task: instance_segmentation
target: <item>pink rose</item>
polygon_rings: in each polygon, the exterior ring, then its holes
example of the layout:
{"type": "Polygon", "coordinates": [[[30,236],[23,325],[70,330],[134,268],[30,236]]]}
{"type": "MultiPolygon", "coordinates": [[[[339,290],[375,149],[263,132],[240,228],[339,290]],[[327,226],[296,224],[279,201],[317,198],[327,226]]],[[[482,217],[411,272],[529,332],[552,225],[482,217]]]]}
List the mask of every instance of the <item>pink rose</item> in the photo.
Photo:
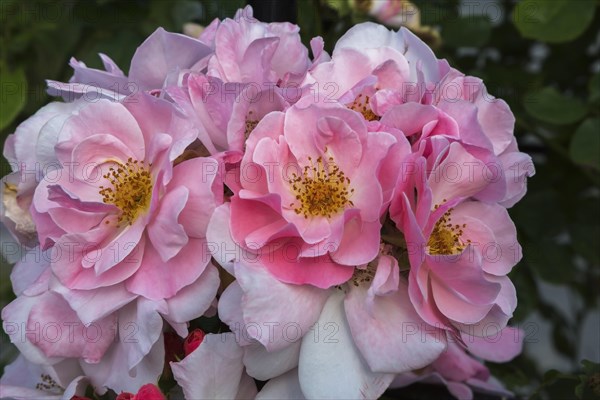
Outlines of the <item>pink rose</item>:
{"type": "Polygon", "coordinates": [[[518,329],[508,327],[500,331],[496,331],[493,338],[489,339],[462,335],[463,345],[456,341],[450,341],[447,349],[430,366],[419,372],[409,372],[398,376],[390,386],[396,388],[406,386],[416,382],[439,384],[444,384],[452,395],[458,399],[465,400],[474,398],[474,392],[494,394],[501,396],[512,396],[511,392],[507,391],[502,384],[492,377],[489,370],[477,357],[487,361],[500,362],[508,362],[522,352],[523,332],[518,329]]]}
{"type": "Polygon", "coordinates": [[[402,137],[400,142],[391,134],[383,132],[368,132],[364,123],[355,113],[341,106],[312,104],[297,104],[284,112],[271,112],[256,126],[246,142],[246,151],[240,167],[240,188],[231,199],[231,233],[235,242],[248,251],[254,253],[271,273],[284,282],[300,284],[306,283],[325,288],[345,282],[352,276],[354,267],[372,261],[378,253],[381,223],[379,219],[389,202],[397,171],[395,162],[408,150],[408,144],[402,137]]]}
{"type": "MultiPolygon", "coordinates": [[[[194,158],[173,167],[173,162],[195,138],[195,130],[176,114],[170,104],[145,95],[139,95],[122,104],[103,100],[89,105],[66,121],[57,139],[56,155],[63,167],[55,182],[42,181],[36,190],[32,210],[34,220],[37,224],[40,242],[44,248],[56,247],[70,257],[60,257],[52,262],[53,273],[67,289],[80,291],[107,290],[120,294],[121,301],[141,296],[155,300],[172,298],[184,287],[196,281],[209,264],[209,257],[202,257],[206,244],[204,232],[213,208],[222,200],[222,192],[216,172],[216,161],[208,158],[194,158]]],[[[105,302],[98,302],[97,306],[103,309],[100,313],[110,312],[105,302]]],[[[91,314],[90,304],[86,304],[86,316],[91,314]]]]}
{"type": "Polygon", "coordinates": [[[49,94],[55,96],[62,96],[67,102],[81,97],[88,101],[95,101],[100,98],[107,98],[117,101],[121,101],[128,96],[139,92],[151,92],[158,93],[167,85],[177,84],[181,74],[191,71],[199,72],[205,69],[208,58],[213,52],[211,48],[199,40],[177,33],[168,32],[161,28],[157,28],[137,49],[128,68],[130,76],[126,76],[111,58],[102,53],[98,54],[103,62],[104,70],[89,68],[82,62],[72,58],[69,64],[75,72],[68,83],[47,80],[49,94]]]}
{"type": "Polygon", "coordinates": [[[204,340],[205,334],[201,329],[194,329],[188,336],[185,340],[183,344],[184,352],[186,356],[193,352],[202,342],[204,340]]]}
{"type": "Polygon", "coordinates": [[[58,164],[53,154],[48,150],[65,120],[85,104],[84,102],[66,103],[53,102],[43,107],[17,127],[15,132],[7,137],[3,154],[10,166],[12,173],[2,178],[3,185],[0,194],[0,220],[9,230],[19,243],[29,248],[35,247],[37,240],[36,230],[29,211],[35,189],[47,173],[53,176],[58,164]]]}
{"type": "Polygon", "coordinates": [[[209,59],[207,75],[219,78],[225,82],[255,83],[259,85],[269,82],[277,84],[281,80],[287,81],[291,77],[304,75],[309,66],[308,51],[301,41],[299,33],[299,27],[288,22],[276,23],[264,23],[254,19],[251,5],[237,11],[233,19],[226,19],[217,24],[214,21],[200,39],[209,42],[214,41],[215,54],[209,59]]]}
{"type": "Polygon", "coordinates": [[[218,162],[210,158],[196,158],[175,162],[187,146],[196,139],[196,131],[168,102],[140,93],[119,104],[104,100],[86,105],[65,119],[44,150],[56,160],[57,169],[36,187],[31,209],[43,252],[37,250],[37,261],[21,262],[13,283],[19,290],[17,298],[3,310],[4,327],[7,332],[11,323],[44,324],[48,322],[75,324],[75,340],[69,341],[68,334],[59,342],[29,338],[18,345],[30,361],[50,364],[57,356],[77,361],[94,386],[111,388],[118,392],[138,388],[142,383],[156,380],[164,368],[156,359],[164,360],[163,324],[165,320],[182,338],[187,336],[187,322],[202,315],[213,303],[219,284],[218,272],[210,262],[205,234],[207,225],[214,208],[222,202],[223,188],[217,173],[218,162]],[[82,331],[92,323],[103,331],[100,341],[86,341],[82,331]],[[117,335],[123,339],[131,336],[131,326],[137,326],[136,341],[112,340],[117,335]]]}
{"type": "Polygon", "coordinates": [[[167,92],[181,108],[185,111],[199,131],[198,137],[208,154],[215,155],[221,152],[238,153],[237,160],[241,159],[244,149],[246,139],[262,118],[271,111],[284,111],[289,105],[282,90],[273,86],[263,86],[259,84],[248,85],[224,82],[217,78],[198,74],[189,74],[185,78],[181,87],[174,86],[167,88],[167,92]]]}
{"type": "Polygon", "coordinates": [[[139,390],[137,394],[125,392],[120,393],[116,398],[116,400],[164,400],[166,399],[164,395],[156,385],[152,384],[144,384],[139,390]]]}
{"type": "Polygon", "coordinates": [[[516,230],[505,209],[497,204],[468,200],[486,188],[486,179],[472,179],[466,174],[456,181],[441,178],[445,166],[467,163],[475,167],[480,164],[461,146],[456,142],[444,147],[442,160],[429,172],[425,158],[414,154],[409,165],[414,168],[411,175],[400,179],[395,197],[390,208],[390,216],[404,236],[407,244],[410,262],[409,289],[411,300],[422,319],[433,325],[438,325],[454,330],[463,330],[479,336],[483,335],[488,324],[495,324],[501,328],[505,326],[516,306],[516,295],[514,287],[506,275],[521,258],[521,249],[516,239],[516,230]]]}

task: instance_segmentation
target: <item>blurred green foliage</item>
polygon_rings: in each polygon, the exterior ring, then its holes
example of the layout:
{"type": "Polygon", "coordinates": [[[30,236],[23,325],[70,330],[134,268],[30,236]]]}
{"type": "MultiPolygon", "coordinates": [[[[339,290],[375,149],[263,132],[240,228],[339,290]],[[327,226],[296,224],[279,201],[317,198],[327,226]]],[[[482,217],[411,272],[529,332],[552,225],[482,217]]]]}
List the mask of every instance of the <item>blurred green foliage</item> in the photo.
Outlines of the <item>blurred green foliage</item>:
{"type": "MultiPolygon", "coordinates": [[[[513,323],[524,323],[535,313],[551,326],[551,348],[570,362],[560,371],[547,371],[527,352],[509,364],[489,366],[495,374],[519,395],[532,395],[536,398],[592,398],[598,396],[598,365],[588,362],[580,364],[578,347],[582,337],[582,324],[589,312],[599,308],[600,263],[600,0],[463,1],[453,0],[412,0],[421,10],[421,23],[439,29],[442,43],[435,43],[435,53],[463,72],[484,79],[490,93],[507,101],[516,116],[516,135],[522,150],[533,156],[538,174],[530,180],[528,195],[510,211],[517,227],[525,258],[511,273],[520,300],[513,323]],[[547,284],[565,287],[576,305],[566,310],[560,308],[561,300],[550,299],[542,294],[547,284]]],[[[0,138],[4,139],[18,124],[50,100],[45,91],[45,79],[67,81],[72,73],[67,61],[73,56],[90,66],[99,67],[98,51],[107,54],[126,72],[132,55],[138,45],[159,26],[172,31],[181,31],[184,23],[192,21],[206,26],[213,18],[231,17],[243,1],[145,0],[1,0],[0,5],[0,138]]],[[[314,36],[323,36],[329,52],[337,39],[353,24],[370,18],[352,7],[354,0],[298,0],[298,21],[305,44],[314,36]]],[[[2,265],[0,271],[0,307],[12,298],[8,278],[9,266],[2,265]]],[[[2,337],[1,365],[15,353],[6,350],[6,337],[2,337]]],[[[1,175],[8,173],[6,162],[1,160],[1,175]]]]}

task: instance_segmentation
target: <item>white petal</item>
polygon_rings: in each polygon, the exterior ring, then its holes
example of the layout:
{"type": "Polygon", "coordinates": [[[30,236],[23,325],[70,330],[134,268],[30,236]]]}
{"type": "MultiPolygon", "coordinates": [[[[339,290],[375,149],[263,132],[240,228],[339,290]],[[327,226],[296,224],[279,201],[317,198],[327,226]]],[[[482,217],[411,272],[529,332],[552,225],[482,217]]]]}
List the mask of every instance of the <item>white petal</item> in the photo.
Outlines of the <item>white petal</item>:
{"type": "Polygon", "coordinates": [[[256,400],[278,400],[282,399],[295,400],[304,400],[305,398],[302,392],[298,378],[298,369],[293,369],[285,374],[270,380],[261,390],[256,397],[256,400]]]}
{"type": "Polygon", "coordinates": [[[170,363],[175,379],[182,388],[186,399],[233,399],[237,395],[244,367],[242,361],[243,352],[236,342],[234,333],[216,334],[207,335],[199,347],[181,361],[170,363]]]}
{"type": "Polygon", "coordinates": [[[259,380],[265,381],[283,374],[292,369],[298,367],[298,362],[301,342],[297,341],[282,350],[269,352],[265,347],[258,343],[253,344],[249,346],[244,346],[244,356],[243,361],[249,375],[259,380]]]}
{"type": "Polygon", "coordinates": [[[318,399],[342,398],[347,399],[369,399],[378,398],[387,388],[393,379],[394,374],[373,373],[365,362],[354,344],[346,319],[343,305],[344,295],[342,291],[336,291],[329,298],[324,307],[313,334],[307,334],[303,339],[300,353],[299,370],[299,380],[303,393],[307,398],[318,399]]]}

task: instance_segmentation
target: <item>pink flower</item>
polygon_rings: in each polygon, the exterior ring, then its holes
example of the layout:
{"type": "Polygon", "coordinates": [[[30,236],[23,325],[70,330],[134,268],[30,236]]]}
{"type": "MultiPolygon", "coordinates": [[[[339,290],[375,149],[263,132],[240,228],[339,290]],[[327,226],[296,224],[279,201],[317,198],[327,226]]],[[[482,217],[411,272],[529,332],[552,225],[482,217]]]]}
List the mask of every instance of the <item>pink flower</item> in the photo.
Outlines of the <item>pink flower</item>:
{"type": "Polygon", "coordinates": [[[19,355],[16,360],[6,366],[0,381],[0,399],[8,398],[18,400],[33,400],[46,399],[50,400],[73,399],[86,399],[84,395],[89,382],[73,360],[59,362],[53,365],[38,365],[28,361],[23,355],[19,355]]]}
{"type": "Polygon", "coordinates": [[[215,207],[222,201],[223,189],[217,174],[218,162],[209,158],[196,158],[174,163],[184,150],[196,137],[196,132],[175,110],[171,104],[145,94],[139,94],[120,104],[102,100],[85,106],[68,118],[48,141],[58,165],[52,180],[45,178],[36,188],[31,209],[42,248],[52,255],[35,262],[23,262],[13,284],[21,290],[17,299],[3,310],[5,329],[12,323],[43,324],[47,322],[75,323],[77,339],[69,341],[66,335],[60,343],[44,340],[22,340],[21,349],[28,359],[38,363],[51,363],[55,356],[76,359],[95,387],[131,392],[145,382],[156,381],[164,367],[157,359],[164,360],[163,319],[182,337],[187,336],[187,322],[202,315],[211,305],[219,285],[218,271],[210,262],[205,234],[209,219],[215,207]],[[80,331],[91,324],[102,328],[102,340],[94,342],[86,341],[80,331]],[[135,340],[112,341],[116,333],[122,338],[130,337],[132,327],[137,328],[135,340]],[[24,272],[27,264],[34,265],[24,272]],[[118,329],[110,329],[118,323],[118,329]]]}
{"type": "Polygon", "coordinates": [[[309,284],[290,284],[281,281],[259,262],[251,258],[244,249],[237,249],[226,224],[230,217],[229,205],[225,204],[216,210],[209,226],[209,240],[221,244],[227,251],[215,252],[215,257],[236,279],[223,293],[219,302],[219,317],[231,328],[244,351],[244,363],[249,375],[260,380],[273,380],[272,396],[284,396],[285,388],[295,387],[308,398],[324,398],[333,397],[356,398],[361,397],[376,398],[383,393],[396,374],[423,367],[436,359],[446,346],[445,332],[428,325],[417,314],[409,300],[406,281],[401,277],[397,261],[388,255],[382,255],[375,261],[356,269],[349,281],[335,288],[322,289],[309,284]],[[285,380],[277,378],[286,375],[285,380]]]}
{"type": "MultiPolygon", "coordinates": [[[[515,120],[514,116],[505,102],[490,95],[482,81],[477,78],[466,76],[452,68],[428,95],[426,91],[421,101],[426,104],[404,103],[393,105],[397,99],[387,103],[388,110],[381,119],[381,123],[387,126],[399,129],[409,136],[415,151],[422,149],[426,158],[433,147],[434,141],[442,138],[449,141],[460,141],[469,153],[485,166],[478,174],[484,176],[488,184],[486,190],[478,195],[479,199],[490,202],[498,202],[507,207],[514,205],[526,192],[526,178],[534,175],[535,170],[530,157],[526,154],[519,152],[513,132],[515,120]],[[410,115],[410,120],[405,119],[410,115]]],[[[469,165],[460,164],[463,175],[468,172],[469,165]]]]}
{"type": "MultiPolygon", "coordinates": [[[[193,129],[175,113],[169,104],[141,94],[123,104],[100,101],[83,108],[66,122],[57,139],[56,154],[63,167],[56,182],[43,181],[35,191],[32,212],[38,227],[40,242],[45,249],[54,246],[71,256],[59,258],[52,262],[53,273],[66,288],[78,291],[109,290],[120,293],[121,301],[141,296],[154,300],[167,299],[197,280],[208,265],[209,259],[201,256],[206,245],[204,231],[212,210],[221,200],[220,182],[216,177],[216,161],[206,158],[198,158],[186,161],[173,167],[173,161],[195,137],[193,129]],[[195,171],[202,171],[198,177],[195,171]]],[[[110,312],[105,302],[100,302],[101,313],[110,312]]],[[[92,312],[87,303],[86,316],[92,312]]]]}
{"type": "Polygon", "coordinates": [[[194,329],[188,336],[184,341],[183,345],[185,356],[187,356],[191,353],[201,344],[205,337],[205,333],[200,329],[194,329]]]}
{"type": "Polygon", "coordinates": [[[360,113],[373,129],[389,132],[400,130],[412,142],[414,152],[431,152],[431,144],[422,144],[437,136],[463,143],[467,151],[487,168],[483,171],[488,177],[489,189],[480,195],[482,200],[497,202],[510,207],[524,195],[526,188],[526,177],[534,175],[534,169],[529,156],[518,151],[513,132],[515,118],[505,102],[490,95],[480,79],[467,76],[451,68],[445,60],[438,60],[428,46],[405,28],[393,32],[380,25],[365,23],[351,28],[336,44],[331,61],[321,63],[311,69],[303,84],[312,87],[306,92],[327,91],[328,101],[335,100],[360,113]],[[335,90],[326,90],[329,86],[335,90]]]}
{"type": "Polygon", "coordinates": [[[399,375],[390,386],[395,388],[409,385],[416,382],[444,384],[453,396],[461,400],[472,400],[475,392],[480,392],[505,396],[513,396],[498,381],[491,376],[488,368],[474,356],[494,362],[506,362],[519,355],[522,349],[523,332],[518,329],[506,328],[501,331],[495,331],[495,338],[487,339],[463,335],[463,339],[466,344],[466,348],[455,341],[450,342],[446,351],[442,353],[438,359],[422,371],[418,372],[411,372],[399,375]]]}
{"type": "Polygon", "coordinates": [[[85,325],[61,295],[49,290],[53,277],[47,260],[51,253],[41,254],[38,248],[25,255],[24,260],[15,266],[11,275],[17,298],[2,309],[3,328],[17,348],[32,362],[50,364],[62,358],[78,358],[91,363],[98,363],[114,340],[117,331],[115,315],[110,314],[94,321],[94,329],[102,333],[94,340],[86,340],[88,332],[85,325]],[[42,328],[50,326],[55,327],[55,335],[42,333],[42,328]],[[24,329],[37,333],[23,337],[24,329]],[[62,334],[62,329],[69,327],[69,334],[62,334]],[[35,262],[33,258],[42,258],[43,262],[35,262]]]}
{"type": "Polygon", "coordinates": [[[437,165],[432,171],[427,171],[425,158],[414,155],[411,166],[415,168],[409,178],[401,178],[389,214],[404,235],[407,245],[411,268],[409,276],[409,291],[412,302],[422,318],[432,325],[440,325],[450,329],[457,329],[481,336],[489,324],[495,324],[501,328],[505,326],[516,306],[516,295],[514,287],[506,275],[521,258],[521,249],[516,239],[516,230],[505,209],[500,205],[467,200],[487,186],[484,179],[470,179],[467,175],[456,181],[441,178],[441,171],[448,165],[468,162],[477,167],[477,161],[457,143],[452,143],[442,152],[437,165]]]}
{"type": "Polygon", "coordinates": [[[301,41],[299,33],[299,27],[288,22],[278,23],[264,23],[254,19],[251,5],[237,11],[233,19],[226,19],[217,24],[213,22],[202,35],[201,40],[210,43],[214,34],[214,42],[215,54],[209,59],[207,74],[211,76],[220,78],[224,82],[256,83],[260,86],[264,83],[271,82],[276,84],[281,80],[287,81],[290,77],[303,76],[309,66],[308,51],[301,41]]]}
{"type": "Polygon", "coordinates": [[[84,63],[73,58],[69,62],[75,72],[68,84],[47,79],[49,95],[62,96],[67,102],[82,97],[88,101],[96,101],[100,98],[107,98],[120,101],[129,95],[140,92],[153,91],[159,91],[167,85],[177,84],[181,73],[192,71],[201,71],[206,68],[207,61],[213,50],[199,40],[177,33],[168,32],[161,28],[157,28],[137,49],[131,61],[129,68],[129,76],[125,75],[112,59],[103,54],[99,54],[104,66],[104,70],[88,68],[84,63]]]}
{"type": "Polygon", "coordinates": [[[2,190],[0,194],[0,220],[9,230],[19,243],[29,248],[34,247],[37,241],[37,236],[35,227],[29,211],[35,189],[47,173],[53,176],[58,164],[52,154],[48,154],[48,149],[51,145],[52,140],[58,133],[65,119],[82,107],[83,102],[65,103],[53,102],[43,107],[32,116],[19,125],[14,133],[8,136],[5,143],[3,154],[11,167],[12,173],[2,178],[2,190]]]}
{"type": "Polygon", "coordinates": [[[368,132],[364,123],[355,113],[341,106],[306,104],[296,104],[285,112],[271,112],[256,126],[246,142],[246,151],[240,167],[240,188],[231,199],[231,217],[230,222],[232,237],[241,247],[255,254],[272,274],[284,282],[300,284],[305,283],[325,288],[345,282],[352,276],[354,267],[373,260],[378,253],[379,243],[380,217],[389,202],[397,170],[395,164],[409,147],[403,137],[398,141],[393,135],[383,132],[368,132]]]}
{"type": "Polygon", "coordinates": [[[117,396],[116,400],[165,400],[166,398],[157,386],[153,384],[144,384],[139,390],[136,395],[128,392],[122,392],[117,396]]]}
{"type": "Polygon", "coordinates": [[[402,160],[400,176],[391,205],[390,215],[409,246],[411,270],[409,280],[410,296],[420,316],[431,325],[441,324],[449,329],[481,329],[487,322],[505,326],[516,305],[515,290],[506,275],[521,257],[514,227],[503,206],[513,205],[525,193],[525,177],[533,174],[529,156],[518,152],[513,132],[514,118],[506,103],[489,95],[480,79],[466,76],[450,68],[447,62],[438,60],[426,44],[405,29],[394,33],[376,24],[366,23],[353,27],[336,44],[331,61],[321,63],[311,70],[304,83],[318,87],[326,82],[335,82],[337,91],[331,98],[360,114],[371,131],[394,132],[396,136],[406,136],[412,145],[412,155],[402,160]],[[461,226],[448,227],[449,219],[462,221],[461,226]],[[489,204],[469,201],[478,200],[489,204]]]}
{"type": "MultiPolygon", "coordinates": [[[[49,264],[54,254],[49,250],[45,252],[35,249],[23,256],[23,260],[14,267],[11,278],[17,298],[2,310],[3,328],[13,342],[29,362],[42,365],[54,365],[73,364],[85,374],[100,393],[111,387],[115,391],[135,391],[145,382],[157,380],[163,369],[163,364],[165,349],[162,336],[163,318],[184,338],[187,334],[187,321],[197,317],[209,306],[218,285],[218,273],[212,268],[206,279],[201,279],[180,291],[178,295],[166,301],[155,302],[140,297],[107,316],[99,318],[92,313],[88,314],[84,311],[77,314],[67,300],[79,308],[83,302],[90,301],[84,296],[79,296],[61,286],[53,275],[49,264]],[[24,335],[24,329],[34,333],[24,335]]],[[[118,301],[113,294],[104,292],[103,300],[109,303],[113,300],[118,301]]]]}
{"type": "Polygon", "coordinates": [[[450,69],[446,61],[437,59],[429,47],[405,27],[396,32],[391,31],[381,25],[370,23],[361,23],[349,29],[337,42],[330,60],[325,60],[314,66],[303,81],[304,85],[313,85],[313,89],[325,94],[328,100],[337,100],[358,111],[368,120],[378,120],[387,110],[389,102],[421,101],[427,88],[437,83],[450,69]],[[364,95],[359,99],[358,94],[364,95]]]}
{"type": "Polygon", "coordinates": [[[235,83],[226,83],[217,78],[196,74],[190,74],[185,77],[183,87],[168,87],[167,92],[186,113],[199,131],[198,137],[208,154],[215,155],[221,152],[238,153],[236,159],[240,160],[244,150],[246,139],[261,119],[271,111],[282,111],[288,107],[289,103],[284,97],[282,90],[273,86],[262,86],[258,84],[247,85],[235,83]]]}

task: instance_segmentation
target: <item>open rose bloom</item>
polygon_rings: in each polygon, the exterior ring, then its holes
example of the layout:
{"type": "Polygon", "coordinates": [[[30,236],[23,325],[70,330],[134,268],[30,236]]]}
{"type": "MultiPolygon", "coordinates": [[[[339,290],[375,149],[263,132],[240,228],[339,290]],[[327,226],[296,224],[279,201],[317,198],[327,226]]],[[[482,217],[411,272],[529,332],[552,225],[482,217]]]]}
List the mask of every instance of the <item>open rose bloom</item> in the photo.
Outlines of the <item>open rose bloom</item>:
{"type": "Polygon", "coordinates": [[[311,39],[312,60],[295,24],[258,22],[248,6],[231,19],[215,20],[196,39],[158,29],[139,48],[131,62],[129,78],[104,54],[104,70],[94,70],[73,59],[74,76],[69,83],[49,82],[49,91],[66,101],[50,103],[20,125],[5,143],[4,153],[13,171],[3,179],[0,219],[13,237],[2,250],[17,261],[10,276],[16,298],[2,310],[3,329],[21,353],[0,379],[0,398],[83,398],[93,392],[121,399],[230,398],[378,398],[387,389],[417,382],[446,385],[454,397],[469,399],[476,392],[508,394],[483,362],[507,362],[522,352],[522,331],[507,325],[517,304],[516,291],[507,275],[522,257],[508,209],[526,194],[526,178],[534,173],[530,157],[519,151],[513,133],[514,118],[506,103],[489,95],[481,81],[456,71],[406,28],[395,31],[368,22],[351,28],[327,54],[322,38],[311,39]]]}

